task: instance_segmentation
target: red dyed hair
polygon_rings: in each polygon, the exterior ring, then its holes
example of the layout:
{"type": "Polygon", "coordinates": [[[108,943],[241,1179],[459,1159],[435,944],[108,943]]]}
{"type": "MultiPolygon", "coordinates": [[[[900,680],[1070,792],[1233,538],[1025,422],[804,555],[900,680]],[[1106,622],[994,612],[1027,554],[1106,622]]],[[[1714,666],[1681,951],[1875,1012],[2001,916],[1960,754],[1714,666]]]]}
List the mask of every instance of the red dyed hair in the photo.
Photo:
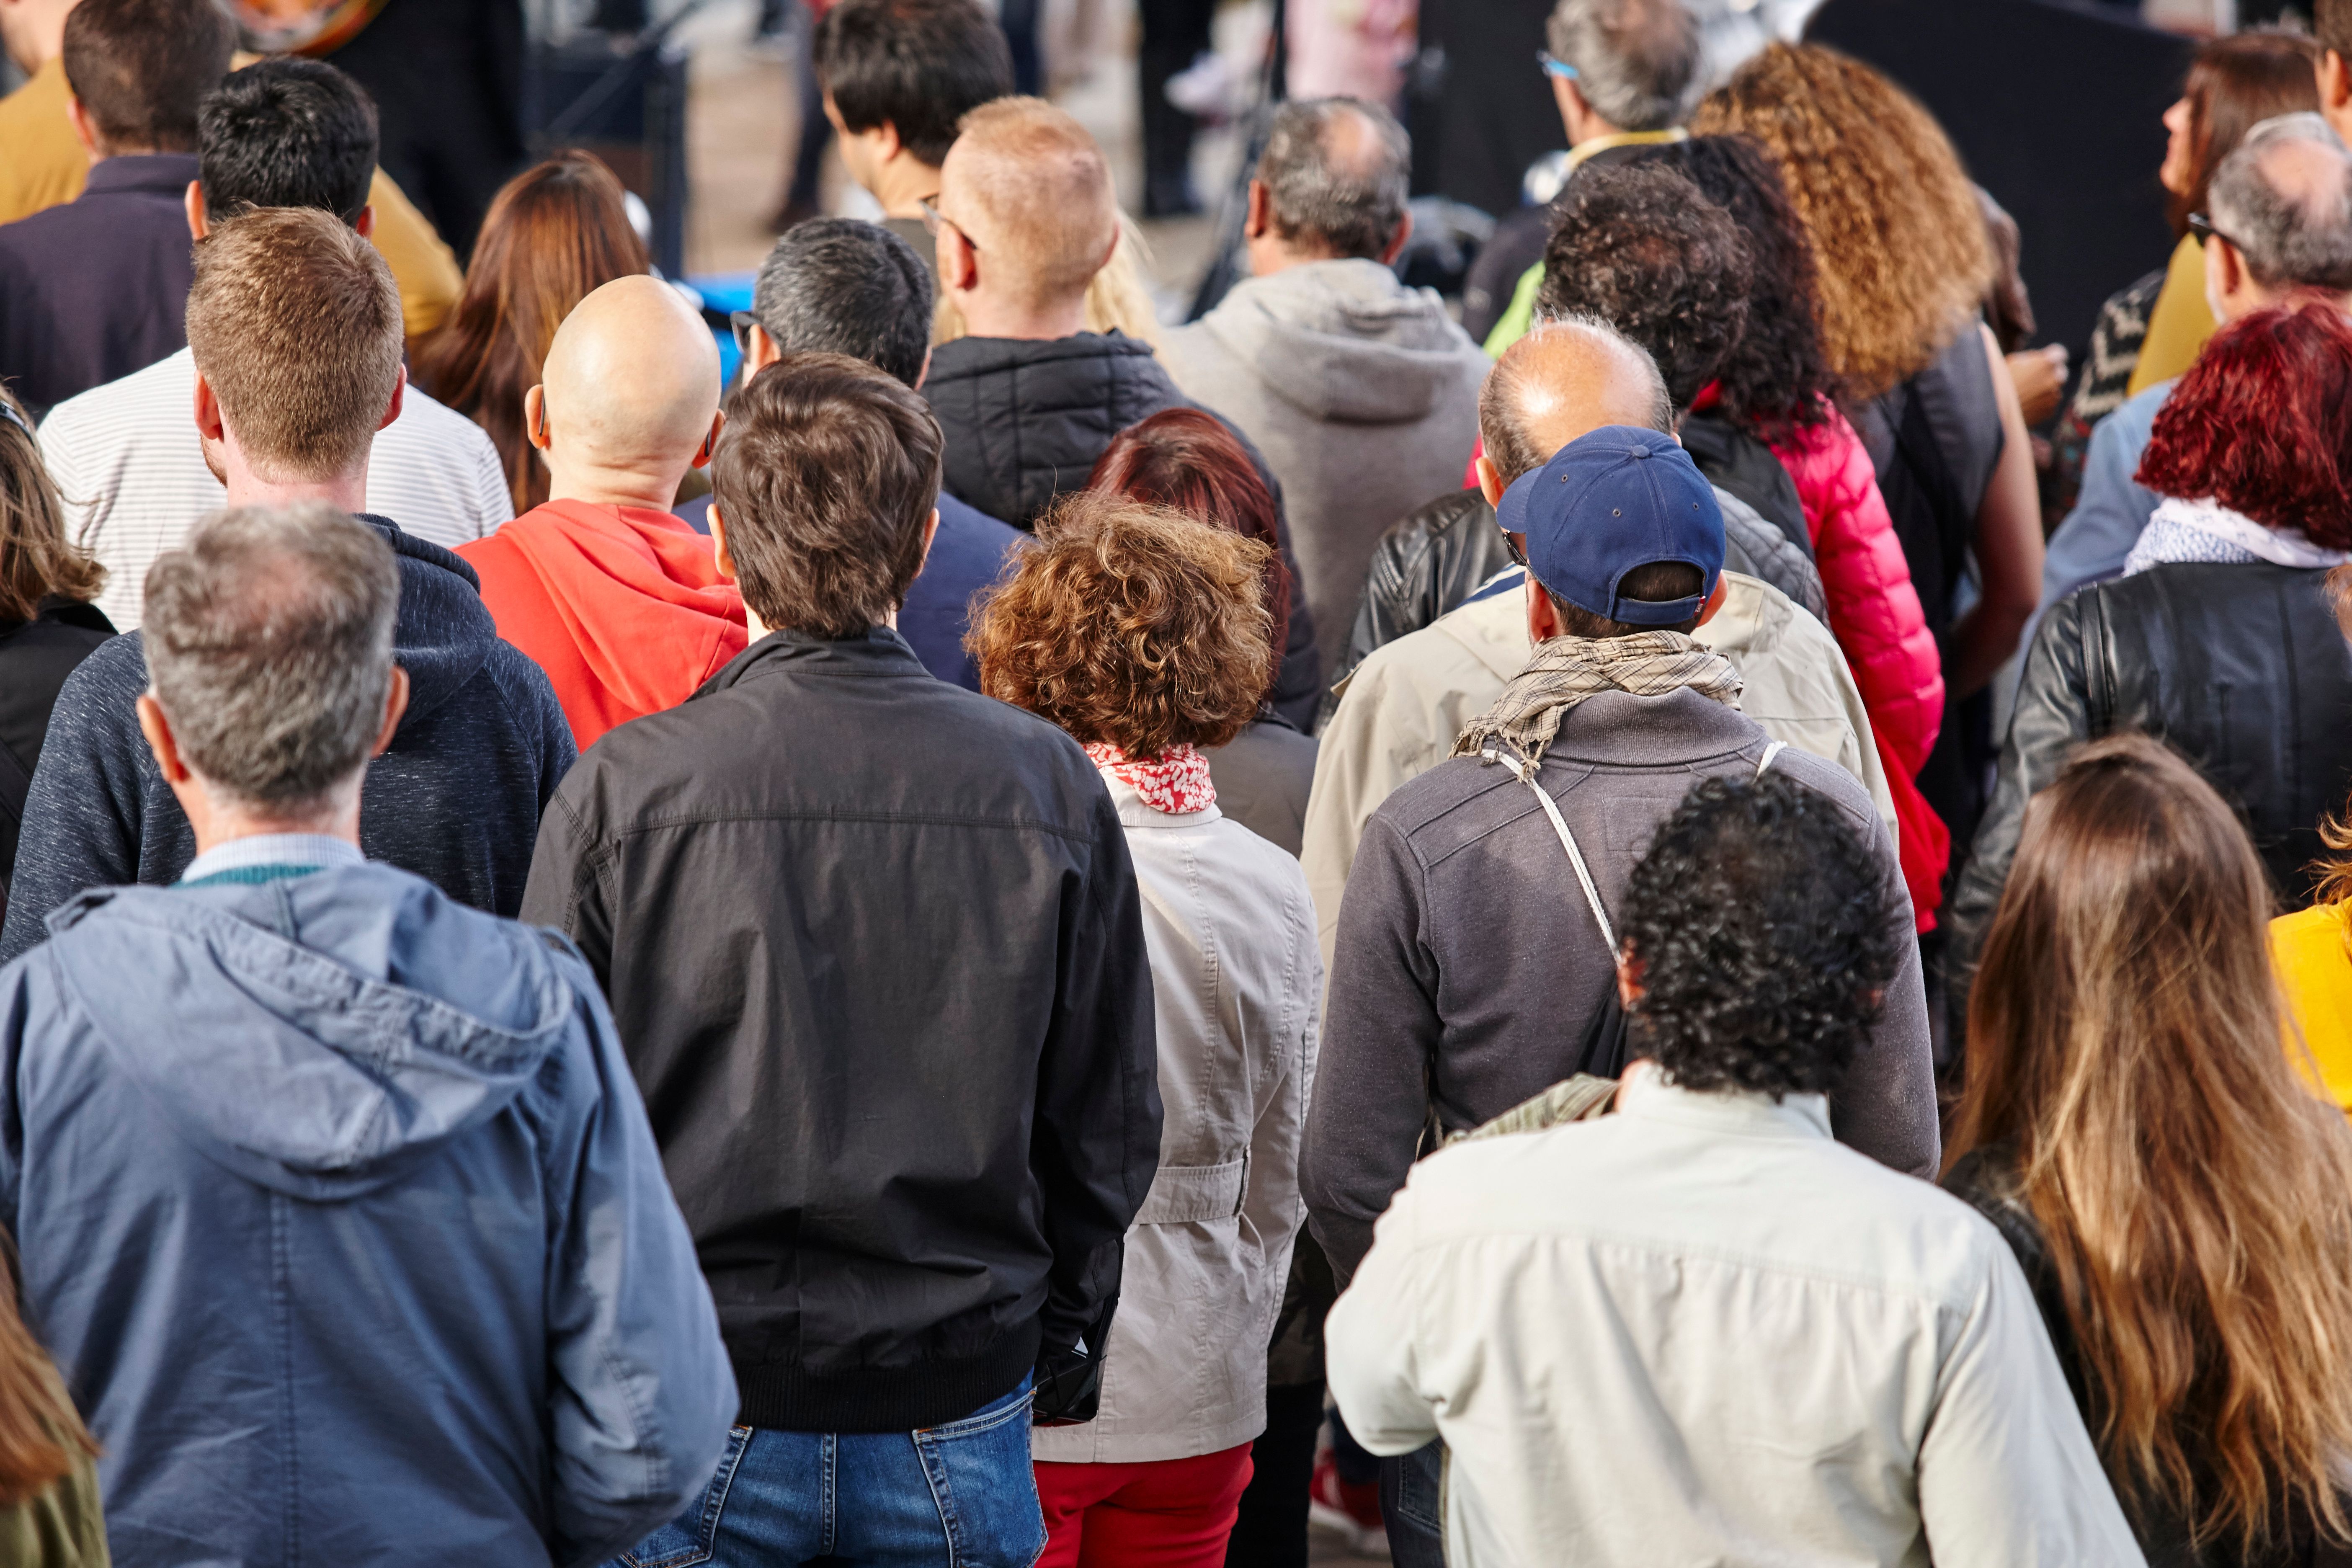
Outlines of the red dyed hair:
{"type": "Polygon", "coordinates": [[[1092,469],[1087,488],[1177,510],[1211,524],[1260,542],[1276,553],[1265,567],[1266,602],[1271,618],[1271,637],[1277,665],[1287,646],[1291,584],[1281,555],[1276,507],[1265,482],[1239,440],[1215,416],[1194,408],[1171,408],[1148,417],[1117,435],[1092,469]]]}
{"type": "Polygon", "coordinates": [[[2316,303],[2263,310],[2220,329],[2158,413],[2136,477],[2138,483],[2166,497],[2208,498],[2273,529],[2295,528],[2323,548],[2352,549],[2352,433],[2342,416],[2352,404],[2352,324],[2334,307],[2316,303]]]}

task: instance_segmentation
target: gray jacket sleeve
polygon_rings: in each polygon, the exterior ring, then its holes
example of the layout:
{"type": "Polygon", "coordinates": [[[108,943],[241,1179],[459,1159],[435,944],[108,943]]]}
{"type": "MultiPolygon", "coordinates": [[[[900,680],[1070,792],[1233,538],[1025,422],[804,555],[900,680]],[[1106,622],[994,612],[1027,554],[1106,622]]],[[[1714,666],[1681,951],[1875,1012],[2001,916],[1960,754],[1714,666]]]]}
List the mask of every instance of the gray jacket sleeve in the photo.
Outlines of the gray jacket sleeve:
{"type": "Polygon", "coordinates": [[[703,1490],[719,1462],[738,1409],[737,1389],[712,1300],[609,1014],[584,966],[567,957],[562,965],[579,1000],[574,1018],[582,1038],[563,1056],[558,1110],[547,1153],[549,1190],[562,1200],[552,1228],[548,1312],[551,1465],[549,1521],[559,1564],[604,1563],[677,1516],[703,1490]]]}
{"type": "Polygon", "coordinates": [[[1893,1169],[1933,1182],[1938,1173],[1941,1152],[1934,1064],[1915,912],[1902,875],[1895,839],[1873,809],[1865,817],[1884,874],[1883,895],[1904,957],[1885,994],[1879,1020],[1832,1102],[1832,1131],[1838,1141],[1893,1169]]]}
{"type": "Polygon", "coordinates": [[[1366,825],[1341,904],[1323,1040],[1309,1110],[1301,1181],[1312,1229],[1343,1287],[1372,1244],[1374,1225],[1403,1182],[1419,1151],[1429,1104],[1428,1072],[1443,1030],[1435,1004],[1438,967],[1422,925],[1424,904],[1420,864],[1401,833],[1378,812],[1366,825]]]}

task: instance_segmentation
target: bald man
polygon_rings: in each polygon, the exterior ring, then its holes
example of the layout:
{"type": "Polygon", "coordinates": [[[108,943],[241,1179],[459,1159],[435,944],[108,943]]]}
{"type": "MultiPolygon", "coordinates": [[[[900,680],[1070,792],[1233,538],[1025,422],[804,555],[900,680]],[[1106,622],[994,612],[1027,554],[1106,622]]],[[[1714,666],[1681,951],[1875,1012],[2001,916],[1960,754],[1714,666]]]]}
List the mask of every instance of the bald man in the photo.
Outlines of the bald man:
{"type": "Polygon", "coordinates": [[[1404,287],[1391,266],[1412,233],[1408,202],[1411,143],[1402,125],[1379,104],[1339,98],[1286,102],[1276,112],[1250,189],[1244,229],[1252,273],[1200,321],[1165,333],[1159,356],[1181,392],[1218,409],[1252,437],[1280,480],[1324,669],[1336,672],[1381,532],[1412,509],[1454,486],[1476,434],[1476,399],[1490,362],[1454,321],[1435,291],[1404,287]]]}
{"type": "Polygon", "coordinates": [[[746,621],[740,592],[718,569],[710,542],[668,510],[687,471],[708,464],[722,421],[717,346],[697,312],[665,282],[639,275],[615,279],[586,296],[560,327],[547,357],[543,381],[525,395],[526,430],[550,473],[550,500],[458,552],[475,569],[499,633],[545,669],[583,752],[620,723],[677,705],[746,647],[746,621]]]}
{"type": "MultiPolygon", "coordinates": [[[[1338,707],[1322,731],[1304,831],[1303,860],[1318,910],[1327,975],[1333,959],[1340,903],[1366,822],[1393,790],[1446,758],[1463,725],[1489,707],[1534,651],[1524,573],[1496,584],[1433,624],[1374,649],[1342,685],[1338,707]]],[[[1672,433],[1674,413],[1661,375],[1645,352],[1597,321],[1542,324],[1512,346],[1496,365],[1478,408],[1486,454],[1478,459],[1479,486],[1492,504],[1518,476],[1539,468],[1570,441],[1604,426],[1627,426],[1672,433]]],[[[1695,636],[1733,660],[1746,683],[1741,708],[1775,739],[1842,766],[1864,786],[1891,834],[1895,810],[1858,689],[1833,638],[1820,620],[1755,576],[1727,569],[1695,636]]]]}
{"type": "Polygon", "coordinates": [[[1196,406],[1178,390],[1146,343],[1119,334],[1085,331],[1086,289],[1118,241],[1118,218],[1110,172],[1096,141],[1071,115],[1038,99],[1008,97],[971,111],[943,163],[933,221],[940,289],[962,312],[969,335],[936,347],[923,388],[946,437],[944,489],[980,510],[1027,530],[1059,493],[1084,487],[1090,468],[1116,432],[1168,407],[1196,406]]]}

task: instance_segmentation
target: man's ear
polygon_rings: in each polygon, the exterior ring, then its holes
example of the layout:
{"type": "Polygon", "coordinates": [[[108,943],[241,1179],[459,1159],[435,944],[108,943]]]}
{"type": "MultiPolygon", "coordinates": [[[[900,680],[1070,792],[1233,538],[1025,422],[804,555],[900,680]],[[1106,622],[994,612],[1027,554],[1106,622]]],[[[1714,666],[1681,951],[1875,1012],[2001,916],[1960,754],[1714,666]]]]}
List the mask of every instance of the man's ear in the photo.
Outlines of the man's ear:
{"type": "Polygon", "coordinates": [[[759,371],[781,359],[782,351],[763,327],[755,321],[750,331],[749,350],[740,379],[746,381],[759,371]]]}
{"type": "Polygon", "coordinates": [[[732,582],[739,577],[728,548],[724,522],[719,504],[715,497],[707,510],[707,520],[709,525],[716,565],[720,574],[732,582]]]}
{"type": "Polygon", "coordinates": [[[372,239],[376,221],[373,203],[362,206],[351,226],[361,237],[372,239]]]}
{"type": "Polygon", "coordinates": [[[1491,461],[1483,453],[1474,460],[1478,488],[1490,506],[1498,506],[1506,488],[1491,461]]]}
{"type": "Polygon", "coordinates": [[[404,396],[407,381],[407,373],[404,363],[400,369],[385,412],[377,427],[378,431],[387,427],[398,419],[404,405],[404,396]]]}
{"type": "Polygon", "coordinates": [[[225,426],[218,398],[200,369],[196,374],[194,396],[194,417],[201,439],[217,442],[225,438],[225,426]]]}
{"type": "Polygon", "coordinates": [[[1563,630],[1557,608],[1549,595],[1529,572],[1526,574],[1527,615],[1528,627],[1531,643],[1539,644],[1562,634],[1563,630]]]}
{"type": "Polygon", "coordinates": [[[2340,52],[2331,48],[2324,51],[2315,65],[2317,95],[2323,111],[2339,110],[2352,99],[2352,70],[2340,52]]]}
{"type": "Polygon", "coordinates": [[[536,449],[545,452],[551,444],[546,419],[544,384],[535,384],[525,394],[524,409],[527,441],[536,449]]]}
{"type": "Polygon", "coordinates": [[[168,784],[184,784],[193,775],[178,749],[167,718],[156,699],[150,693],[142,693],[135,705],[139,727],[168,784]]]}
{"type": "Polygon", "coordinates": [[[936,256],[941,286],[950,293],[969,292],[977,287],[979,268],[977,254],[960,228],[951,223],[941,225],[936,238],[936,256]]]}
{"type": "Polygon", "coordinates": [[[1719,572],[1714,588],[1710,593],[1697,618],[1698,625],[1704,626],[1717,615],[1727,597],[1727,584],[1723,574],[1719,572]]]}
{"type": "Polygon", "coordinates": [[[1402,216],[1396,228],[1379,258],[1383,265],[1392,266],[1406,246],[1413,231],[1413,217],[1408,209],[1402,216]]]}
{"type": "Polygon", "coordinates": [[[68,100],[68,116],[77,140],[88,156],[94,160],[107,155],[104,142],[98,133],[86,108],[79,99],[69,94],[68,100]]]}
{"type": "Polygon", "coordinates": [[[918,575],[919,575],[922,565],[927,563],[929,555],[935,542],[940,521],[940,511],[935,505],[929,517],[923,530],[921,557],[919,563],[918,575]]]}
{"type": "Polygon", "coordinates": [[[922,363],[911,390],[919,390],[927,379],[932,362],[932,352],[930,347],[927,344],[922,363]]]}
{"type": "Polygon", "coordinates": [[[1616,963],[1616,984],[1621,1005],[1630,1010],[1639,1003],[1643,994],[1642,980],[1643,970],[1643,963],[1628,949],[1619,954],[1616,963]]]}
{"type": "Polygon", "coordinates": [[[209,231],[208,216],[200,181],[191,180],[184,195],[184,210],[193,243],[201,243],[207,237],[209,231]]]}
{"type": "Polygon", "coordinates": [[[392,743],[409,703],[411,693],[410,677],[404,668],[396,664],[393,668],[383,721],[370,752],[371,758],[383,755],[392,743]]]}
{"type": "Polygon", "coordinates": [[[715,447],[726,422],[725,413],[721,410],[715,414],[713,421],[691,464],[691,468],[699,468],[706,467],[710,461],[715,453],[715,447]]]}
{"type": "Polygon", "coordinates": [[[1263,182],[1254,177],[1248,184],[1244,234],[1244,240],[1257,240],[1270,232],[1270,195],[1263,182]]]}

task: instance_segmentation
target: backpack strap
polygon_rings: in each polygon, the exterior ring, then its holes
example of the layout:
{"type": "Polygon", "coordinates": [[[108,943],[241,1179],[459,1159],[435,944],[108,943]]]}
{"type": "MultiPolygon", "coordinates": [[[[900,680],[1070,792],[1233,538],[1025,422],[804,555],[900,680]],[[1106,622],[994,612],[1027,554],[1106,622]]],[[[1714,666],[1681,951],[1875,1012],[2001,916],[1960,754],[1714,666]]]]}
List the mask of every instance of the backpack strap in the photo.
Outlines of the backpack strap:
{"type": "Polygon", "coordinates": [[[1483,753],[1485,760],[1506,763],[1536,796],[1555,831],[1584,893],[1592,914],[1612,956],[1619,951],[1617,940],[1580,849],[1551,796],[1536,781],[1540,763],[1504,758],[1491,747],[1483,753]]]}
{"type": "Polygon", "coordinates": [[[1755,777],[1759,781],[1770,768],[1780,753],[1788,748],[1785,742],[1774,739],[1769,743],[1757,768],[1755,777]]]}

